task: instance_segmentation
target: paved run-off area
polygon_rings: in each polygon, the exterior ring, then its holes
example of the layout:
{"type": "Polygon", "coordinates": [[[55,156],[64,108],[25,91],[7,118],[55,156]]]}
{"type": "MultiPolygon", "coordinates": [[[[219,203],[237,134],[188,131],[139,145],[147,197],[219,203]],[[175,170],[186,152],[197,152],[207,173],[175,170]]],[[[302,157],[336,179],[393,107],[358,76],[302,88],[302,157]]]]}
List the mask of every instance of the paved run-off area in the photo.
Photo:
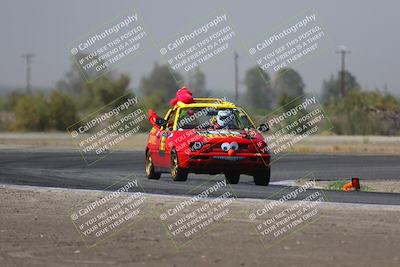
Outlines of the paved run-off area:
{"type": "MultiPolygon", "coordinates": [[[[315,220],[278,240],[271,239],[269,244],[263,244],[254,224],[246,215],[256,205],[264,205],[263,200],[238,199],[229,207],[230,213],[213,229],[179,249],[169,237],[160,219],[160,210],[169,205],[174,205],[188,198],[167,196],[145,195],[143,220],[122,229],[114,235],[91,248],[87,248],[71,219],[71,208],[88,199],[99,198],[105,194],[97,191],[55,189],[12,186],[1,186],[0,191],[0,266],[123,266],[201,266],[213,265],[220,266],[400,266],[400,206],[385,206],[323,203],[319,207],[320,216],[315,220]]],[[[293,206],[295,202],[285,203],[282,208],[293,206]]],[[[128,194],[120,198],[128,198],[128,194]]],[[[209,199],[204,202],[213,201],[209,199]]]]}
{"type": "MultiPolygon", "coordinates": [[[[159,180],[150,180],[146,178],[144,168],[145,164],[143,151],[120,151],[112,153],[100,161],[90,166],[86,165],[78,151],[57,149],[57,150],[42,151],[35,149],[17,150],[10,149],[0,151],[0,184],[31,185],[35,186],[101,190],[116,190],[111,185],[119,181],[122,177],[133,176],[137,178],[144,192],[171,195],[193,195],[192,190],[199,187],[206,189],[206,183],[211,180],[224,180],[223,175],[210,176],[190,174],[186,182],[173,182],[170,174],[163,174],[159,180]]],[[[326,181],[331,181],[341,178],[360,177],[362,185],[366,180],[391,181],[399,181],[400,167],[400,157],[392,155],[352,155],[294,154],[283,157],[272,164],[272,170],[271,181],[275,183],[284,180],[308,179],[313,178],[326,181]]],[[[400,198],[398,194],[388,193],[325,191],[328,200],[333,202],[375,204],[400,205],[400,198]]],[[[255,186],[251,176],[242,175],[239,184],[231,185],[232,189],[239,198],[278,199],[282,194],[281,190],[287,187],[275,184],[266,187],[262,186],[255,186]]]]}

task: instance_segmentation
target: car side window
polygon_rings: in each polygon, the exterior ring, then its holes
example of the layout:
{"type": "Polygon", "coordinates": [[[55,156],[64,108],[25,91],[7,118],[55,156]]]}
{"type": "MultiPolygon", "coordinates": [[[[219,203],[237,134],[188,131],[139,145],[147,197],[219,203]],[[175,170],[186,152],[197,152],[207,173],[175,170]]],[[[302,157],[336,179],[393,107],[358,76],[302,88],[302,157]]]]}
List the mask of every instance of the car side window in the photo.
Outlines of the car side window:
{"type": "Polygon", "coordinates": [[[166,129],[170,129],[168,130],[172,131],[174,123],[176,112],[176,110],[173,110],[169,115],[167,119],[166,129]]]}

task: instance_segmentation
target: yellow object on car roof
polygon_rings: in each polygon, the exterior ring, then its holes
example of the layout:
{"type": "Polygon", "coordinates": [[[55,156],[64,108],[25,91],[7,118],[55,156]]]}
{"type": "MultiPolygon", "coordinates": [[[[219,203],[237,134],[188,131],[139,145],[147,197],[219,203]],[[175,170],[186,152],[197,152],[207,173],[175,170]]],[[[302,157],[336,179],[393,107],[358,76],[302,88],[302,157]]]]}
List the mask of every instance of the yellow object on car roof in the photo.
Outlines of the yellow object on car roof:
{"type": "Polygon", "coordinates": [[[177,102],[176,106],[183,108],[186,107],[205,107],[210,106],[214,107],[227,108],[235,108],[236,106],[234,103],[223,100],[225,99],[215,98],[194,98],[195,103],[187,104],[184,103],[179,101],[180,102],[177,102]]]}

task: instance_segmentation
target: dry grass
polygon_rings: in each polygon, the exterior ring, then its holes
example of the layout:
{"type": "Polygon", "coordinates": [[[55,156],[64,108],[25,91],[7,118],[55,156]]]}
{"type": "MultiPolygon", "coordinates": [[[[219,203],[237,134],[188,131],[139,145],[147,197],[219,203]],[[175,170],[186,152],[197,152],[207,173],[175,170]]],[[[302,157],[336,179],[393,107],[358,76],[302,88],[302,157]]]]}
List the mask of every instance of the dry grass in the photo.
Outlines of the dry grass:
{"type": "Polygon", "coordinates": [[[400,155],[400,137],[388,136],[310,136],[292,147],[290,150],[291,152],[308,153],[346,153],[369,154],[389,154],[400,155]]]}
{"type": "MultiPolygon", "coordinates": [[[[372,154],[389,154],[400,155],[400,137],[370,136],[321,136],[311,136],[294,145],[290,150],[291,152],[306,153],[349,153],[372,154]]],[[[37,147],[62,147],[77,148],[76,142],[72,137],[67,134],[61,133],[4,133],[0,135],[0,146],[37,147]]],[[[140,133],[123,141],[116,146],[116,150],[143,150],[147,140],[147,133],[140,133]]]]}
{"type": "MultiPolygon", "coordinates": [[[[396,180],[360,180],[361,191],[376,192],[399,193],[400,193],[400,181],[396,180]]],[[[339,179],[334,181],[316,181],[315,187],[317,188],[333,190],[341,190],[342,186],[346,183],[350,182],[350,180],[339,179]]],[[[299,180],[295,183],[300,186],[304,184],[307,181],[299,180]]]]}

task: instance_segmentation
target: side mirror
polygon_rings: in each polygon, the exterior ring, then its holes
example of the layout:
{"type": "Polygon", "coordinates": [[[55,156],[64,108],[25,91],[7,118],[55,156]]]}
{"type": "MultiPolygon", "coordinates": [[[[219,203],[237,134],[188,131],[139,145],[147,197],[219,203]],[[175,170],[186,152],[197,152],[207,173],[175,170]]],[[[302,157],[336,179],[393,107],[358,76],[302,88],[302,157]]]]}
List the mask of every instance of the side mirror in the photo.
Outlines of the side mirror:
{"type": "Polygon", "coordinates": [[[264,123],[260,124],[257,128],[257,130],[259,130],[261,132],[267,132],[269,130],[269,126],[268,123],[264,123]]]}
{"type": "Polygon", "coordinates": [[[156,119],[155,122],[158,126],[162,127],[166,125],[166,120],[164,120],[164,119],[159,117],[159,118],[156,119]]]}

